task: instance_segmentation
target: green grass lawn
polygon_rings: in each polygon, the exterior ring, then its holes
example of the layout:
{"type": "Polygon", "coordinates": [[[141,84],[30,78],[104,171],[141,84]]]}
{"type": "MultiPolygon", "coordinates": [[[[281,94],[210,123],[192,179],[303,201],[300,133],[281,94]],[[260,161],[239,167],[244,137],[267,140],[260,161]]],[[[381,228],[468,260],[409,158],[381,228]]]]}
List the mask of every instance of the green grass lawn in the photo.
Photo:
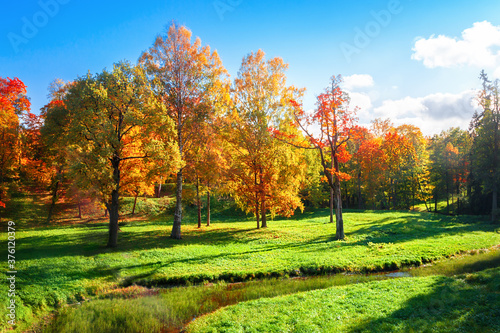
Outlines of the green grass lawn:
{"type": "MultiPolygon", "coordinates": [[[[289,279],[275,278],[232,284],[222,283],[162,289],[150,289],[134,286],[110,292],[95,300],[63,309],[50,324],[46,332],[104,333],[123,332],[169,332],[180,331],[194,319],[225,306],[256,299],[294,294],[301,292],[329,288],[333,286],[343,286],[389,279],[391,274],[380,273],[371,275],[351,274],[341,274],[289,279]]],[[[472,273],[494,267],[500,267],[500,249],[488,251],[459,256],[416,268],[405,269],[413,276],[443,275],[452,277],[461,274],[472,273]]],[[[475,276],[468,274],[468,280],[475,276]]],[[[234,326],[240,326],[235,321],[234,326]]],[[[497,306],[493,302],[490,306],[497,306]]]]}
{"type": "MultiPolygon", "coordinates": [[[[500,235],[498,226],[474,217],[451,217],[411,212],[345,212],[346,241],[334,241],[335,227],[328,223],[328,210],[301,213],[292,219],[281,219],[269,222],[269,228],[256,230],[254,221],[241,216],[228,217],[227,213],[214,214],[211,227],[196,228],[194,214],[188,214],[184,221],[182,241],[169,239],[172,216],[156,217],[149,221],[130,221],[122,223],[118,249],[104,248],[107,240],[107,223],[102,220],[96,222],[46,226],[43,219],[44,206],[31,197],[20,197],[13,199],[9,218],[16,222],[17,313],[19,321],[32,322],[40,313],[106,293],[111,290],[136,284],[148,287],[196,283],[209,281],[224,280],[228,282],[250,280],[257,278],[323,274],[345,271],[364,272],[396,269],[406,265],[416,265],[474,249],[488,248],[500,244],[500,235]]],[[[0,297],[1,303],[6,304],[8,296],[4,292],[0,297]]],[[[2,262],[2,272],[6,271],[6,262],[2,262]]],[[[7,248],[4,237],[0,246],[7,248]]]]}
{"type": "Polygon", "coordinates": [[[476,273],[454,277],[435,276],[378,281],[312,291],[273,298],[267,298],[241,303],[221,309],[209,315],[197,319],[188,326],[186,331],[191,333],[240,332],[437,332],[500,332],[500,268],[493,268],[476,273]]]}

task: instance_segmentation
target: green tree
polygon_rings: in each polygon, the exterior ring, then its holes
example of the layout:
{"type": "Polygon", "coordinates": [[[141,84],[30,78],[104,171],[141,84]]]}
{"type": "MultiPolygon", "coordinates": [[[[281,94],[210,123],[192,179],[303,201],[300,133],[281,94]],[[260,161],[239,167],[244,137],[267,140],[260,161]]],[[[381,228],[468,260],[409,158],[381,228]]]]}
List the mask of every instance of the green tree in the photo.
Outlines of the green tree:
{"type": "Polygon", "coordinates": [[[498,186],[500,179],[499,143],[500,103],[499,80],[491,82],[483,70],[480,75],[482,86],[478,96],[479,104],[482,110],[474,115],[472,123],[473,144],[472,153],[472,159],[473,175],[480,183],[484,194],[491,194],[491,217],[492,221],[496,221],[498,217],[498,186]]]}
{"type": "Polygon", "coordinates": [[[109,232],[108,247],[116,247],[118,239],[119,199],[121,188],[122,172],[127,163],[131,163],[139,159],[156,159],[164,161],[171,166],[177,166],[177,154],[173,140],[161,140],[153,135],[160,127],[166,138],[171,138],[176,134],[170,119],[161,117],[163,106],[154,97],[148,80],[142,68],[124,63],[115,64],[111,72],[105,71],[95,75],[89,74],[85,77],[77,79],[64,98],[67,121],[66,137],[71,174],[75,177],[79,187],[93,191],[105,205],[109,213],[109,232]]]}

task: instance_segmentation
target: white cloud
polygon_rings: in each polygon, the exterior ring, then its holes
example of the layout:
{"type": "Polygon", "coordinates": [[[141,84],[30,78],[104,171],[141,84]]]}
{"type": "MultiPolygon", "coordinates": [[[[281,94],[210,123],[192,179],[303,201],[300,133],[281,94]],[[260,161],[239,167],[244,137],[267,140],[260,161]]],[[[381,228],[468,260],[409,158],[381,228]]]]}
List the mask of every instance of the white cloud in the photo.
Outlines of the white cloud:
{"type": "Polygon", "coordinates": [[[487,21],[473,23],[472,27],[463,31],[461,38],[451,37],[440,35],[436,37],[433,35],[427,39],[421,38],[416,40],[413,50],[412,59],[420,61],[428,68],[461,66],[466,65],[481,68],[489,68],[495,70],[495,75],[500,78],[500,52],[498,49],[500,46],[500,26],[495,26],[487,21]]]}
{"type": "Polygon", "coordinates": [[[362,88],[371,87],[374,85],[374,81],[372,76],[367,74],[354,74],[354,75],[343,77],[344,83],[343,88],[344,86],[345,90],[351,91],[357,88],[362,88]]]}
{"type": "Polygon", "coordinates": [[[475,109],[475,105],[474,100],[475,92],[471,90],[457,94],[441,93],[433,94],[418,98],[408,97],[396,100],[385,100],[382,105],[374,109],[374,113],[376,117],[384,118],[390,118],[396,125],[400,125],[404,123],[413,124],[421,128],[422,132],[427,135],[436,134],[451,127],[460,127],[465,130],[468,126],[475,109]]]}
{"type": "Polygon", "coordinates": [[[363,93],[355,92],[351,92],[349,93],[350,101],[350,105],[351,109],[353,109],[357,107],[359,108],[361,112],[366,112],[366,111],[371,109],[372,107],[372,103],[370,98],[367,94],[363,93]]]}

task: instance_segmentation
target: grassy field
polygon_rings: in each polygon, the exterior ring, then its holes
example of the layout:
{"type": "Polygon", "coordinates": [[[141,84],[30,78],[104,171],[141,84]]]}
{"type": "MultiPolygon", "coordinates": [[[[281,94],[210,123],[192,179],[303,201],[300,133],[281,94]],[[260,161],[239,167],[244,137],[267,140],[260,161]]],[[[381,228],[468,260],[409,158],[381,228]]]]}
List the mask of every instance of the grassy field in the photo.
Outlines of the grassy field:
{"type": "Polygon", "coordinates": [[[210,332],[358,332],[500,332],[500,267],[476,273],[454,277],[435,276],[378,281],[312,291],[279,297],[255,300],[224,308],[194,321],[187,328],[187,332],[195,333],[210,332]]]}
{"type": "MultiPolygon", "coordinates": [[[[329,274],[339,272],[372,272],[395,269],[405,266],[418,265],[470,250],[488,248],[500,244],[500,235],[498,226],[474,217],[456,217],[438,216],[426,213],[365,211],[345,213],[346,241],[336,241],[331,237],[335,234],[334,225],[328,223],[328,210],[301,213],[292,219],[271,220],[267,229],[256,230],[254,221],[241,215],[229,217],[228,212],[223,210],[214,214],[211,227],[196,228],[194,214],[187,213],[183,230],[183,239],[179,241],[169,239],[172,217],[164,214],[145,221],[130,217],[122,220],[118,249],[106,249],[107,224],[105,219],[94,219],[85,223],[73,219],[66,223],[60,220],[50,226],[40,217],[46,214],[46,205],[34,196],[19,196],[11,201],[7,218],[16,221],[17,315],[20,322],[30,323],[47,311],[64,308],[66,304],[74,304],[134,285],[149,287],[203,283],[223,280],[227,282],[247,281],[260,278],[329,274]]],[[[7,294],[0,294],[2,304],[7,303],[7,294]]],[[[0,246],[7,248],[4,237],[0,246]]]]}

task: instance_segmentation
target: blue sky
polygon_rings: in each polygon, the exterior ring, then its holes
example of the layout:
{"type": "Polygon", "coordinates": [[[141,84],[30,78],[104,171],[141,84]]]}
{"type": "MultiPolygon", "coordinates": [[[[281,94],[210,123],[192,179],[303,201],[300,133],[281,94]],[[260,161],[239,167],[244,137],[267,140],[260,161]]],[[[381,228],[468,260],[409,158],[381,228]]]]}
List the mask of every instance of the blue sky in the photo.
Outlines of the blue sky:
{"type": "Polygon", "coordinates": [[[471,100],[474,89],[479,87],[478,73],[483,67],[490,75],[500,77],[500,1],[435,1],[419,0],[357,1],[262,1],[236,0],[182,1],[129,1],[28,0],[4,2],[0,16],[0,77],[17,77],[26,82],[34,113],[47,103],[47,86],[56,78],[71,80],[89,72],[96,73],[120,60],[136,62],[142,51],[146,50],[172,20],[187,27],[206,44],[217,50],[232,77],[236,75],[242,59],[249,52],[261,49],[270,57],[281,56],[289,65],[288,78],[290,83],[308,90],[303,102],[306,108],[313,108],[316,95],[326,87],[331,76],[341,74],[346,78],[346,87],[351,93],[352,103],[360,106],[360,123],[367,124],[376,117],[389,117],[397,124],[405,122],[420,126],[425,134],[437,133],[451,126],[467,126],[474,108],[471,100]]]}

